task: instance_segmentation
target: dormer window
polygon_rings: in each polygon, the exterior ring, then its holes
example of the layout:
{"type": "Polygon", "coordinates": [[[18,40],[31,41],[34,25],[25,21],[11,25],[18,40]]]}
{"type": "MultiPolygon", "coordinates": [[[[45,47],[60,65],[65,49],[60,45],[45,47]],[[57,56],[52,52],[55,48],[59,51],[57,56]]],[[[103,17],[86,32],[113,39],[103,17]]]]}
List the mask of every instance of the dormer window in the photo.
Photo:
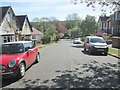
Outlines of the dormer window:
{"type": "Polygon", "coordinates": [[[7,18],[10,23],[13,19],[14,21],[14,16],[12,12],[9,11],[8,14],[7,18]]]}
{"type": "Polygon", "coordinates": [[[10,12],[8,12],[8,18],[7,18],[10,23],[11,18],[10,20],[10,18],[11,14],[10,16],[10,12]]]}
{"type": "Polygon", "coordinates": [[[15,17],[13,14],[12,17],[13,21],[15,17]]]}
{"type": "Polygon", "coordinates": [[[27,27],[27,23],[25,23],[25,27],[27,27]]]}

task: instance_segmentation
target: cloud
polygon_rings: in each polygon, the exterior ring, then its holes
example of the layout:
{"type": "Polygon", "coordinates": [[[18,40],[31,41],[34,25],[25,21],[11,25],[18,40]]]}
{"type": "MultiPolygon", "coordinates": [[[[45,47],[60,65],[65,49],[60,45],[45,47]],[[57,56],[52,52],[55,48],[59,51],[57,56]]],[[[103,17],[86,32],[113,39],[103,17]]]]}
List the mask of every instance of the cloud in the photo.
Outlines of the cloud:
{"type": "Polygon", "coordinates": [[[1,0],[1,2],[70,2],[70,0],[1,0]]]}
{"type": "MultiPolygon", "coordinates": [[[[14,2],[14,1],[18,1],[18,0],[14,0],[13,2],[4,2],[3,5],[11,5],[13,9],[16,14],[17,15],[21,14],[25,14],[29,16],[27,17],[30,17],[30,20],[33,20],[33,18],[38,17],[38,18],[45,17],[53,17],[51,16],[58,18],[56,19],[64,20],[66,20],[64,19],[68,16],[67,15],[71,14],[76,13],[81,17],[79,18],[84,18],[87,16],[85,15],[90,15],[98,17],[98,15],[99,17],[101,13],[99,8],[96,8],[96,11],[93,11],[91,7],[87,8],[85,2],[84,4],[80,4],[74,5],[70,2],[72,0],[29,0],[30,1],[31,2],[27,2],[26,1],[28,1],[28,0],[25,0],[24,1],[25,1],[25,2],[21,2],[23,1],[23,0],[21,0],[21,1],[19,0],[20,2],[14,2]],[[39,1],[37,2],[36,2],[34,1],[39,1]],[[41,3],[37,3],[39,2],[40,2],[41,3]]],[[[11,1],[13,0],[8,0],[10,1],[11,1]]],[[[3,0],[6,1],[7,1],[7,0],[3,0]]],[[[98,5],[97,7],[99,7],[98,5]]]]}

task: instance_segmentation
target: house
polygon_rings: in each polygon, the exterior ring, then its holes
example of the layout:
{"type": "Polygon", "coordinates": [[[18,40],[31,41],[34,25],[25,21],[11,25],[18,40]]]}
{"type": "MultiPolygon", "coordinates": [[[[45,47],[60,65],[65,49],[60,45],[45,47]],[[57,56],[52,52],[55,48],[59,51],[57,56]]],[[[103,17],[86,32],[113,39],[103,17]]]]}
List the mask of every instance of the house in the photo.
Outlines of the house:
{"type": "Polygon", "coordinates": [[[2,43],[11,42],[11,41],[15,41],[15,31],[17,30],[16,19],[13,9],[12,10],[11,6],[6,6],[4,7],[0,7],[0,39],[2,43]]]}
{"type": "Polygon", "coordinates": [[[111,27],[112,35],[115,36],[120,36],[120,11],[118,11],[114,12],[114,14],[112,16],[112,29],[111,27]]]}
{"type": "Polygon", "coordinates": [[[32,36],[32,27],[31,26],[27,15],[18,15],[20,16],[16,16],[16,20],[18,29],[17,29],[16,33],[17,35],[17,39],[18,41],[25,40],[31,40],[32,36]]]}
{"type": "Polygon", "coordinates": [[[104,16],[100,16],[98,21],[99,25],[99,32],[107,33],[108,32],[107,27],[107,21],[110,17],[105,15],[104,16]]]}
{"type": "Polygon", "coordinates": [[[43,33],[36,29],[37,28],[32,27],[33,32],[32,33],[32,40],[35,41],[39,42],[41,39],[43,35],[43,33]]]}
{"type": "Polygon", "coordinates": [[[106,20],[107,24],[107,34],[111,34],[112,36],[112,14],[108,20],[106,20]]]}
{"type": "Polygon", "coordinates": [[[120,11],[117,11],[112,14],[113,15],[108,16],[104,15],[106,16],[100,16],[99,21],[98,19],[99,27],[100,25],[99,31],[102,31],[104,33],[111,34],[113,36],[120,36],[120,11]]]}

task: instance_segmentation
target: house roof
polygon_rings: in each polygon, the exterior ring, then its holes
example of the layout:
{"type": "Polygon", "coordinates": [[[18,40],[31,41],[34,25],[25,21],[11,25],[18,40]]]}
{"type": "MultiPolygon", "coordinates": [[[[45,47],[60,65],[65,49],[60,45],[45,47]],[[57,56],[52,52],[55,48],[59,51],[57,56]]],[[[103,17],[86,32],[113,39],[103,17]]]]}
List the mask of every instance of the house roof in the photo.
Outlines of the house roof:
{"type": "Polygon", "coordinates": [[[21,32],[23,25],[23,24],[25,20],[25,18],[26,18],[30,27],[30,28],[32,32],[32,28],[28,19],[27,15],[17,15],[16,18],[16,22],[18,27],[21,32]]]}
{"type": "Polygon", "coordinates": [[[7,6],[3,7],[0,7],[0,23],[2,23],[3,19],[7,12],[10,7],[11,6],[7,6]]]}
{"type": "Polygon", "coordinates": [[[109,19],[111,17],[107,16],[100,16],[98,21],[101,21],[99,20],[104,21],[105,21],[109,19]]]}
{"type": "Polygon", "coordinates": [[[22,30],[22,28],[26,15],[22,15],[20,16],[16,16],[16,22],[19,29],[22,30]]]}
{"type": "Polygon", "coordinates": [[[33,33],[32,31],[32,35],[36,35],[43,34],[43,33],[36,29],[37,28],[32,27],[33,33]]]}

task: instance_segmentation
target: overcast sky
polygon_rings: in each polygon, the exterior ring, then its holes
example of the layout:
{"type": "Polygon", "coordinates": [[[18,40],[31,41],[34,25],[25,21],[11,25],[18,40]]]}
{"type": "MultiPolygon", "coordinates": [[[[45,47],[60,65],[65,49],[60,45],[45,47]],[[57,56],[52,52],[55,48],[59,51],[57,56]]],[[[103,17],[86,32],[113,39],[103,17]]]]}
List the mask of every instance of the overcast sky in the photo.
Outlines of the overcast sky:
{"type": "MultiPolygon", "coordinates": [[[[2,4],[1,2],[0,6],[11,6],[13,9],[16,15],[28,15],[29,20],[31,21],[35,18],[38,17],[36,18],[49,17],[47,18],[51,17],[55,17],[60,20],[65,20],[68,15],[71,14],[76,13],[80,16],[79,17],[84,19],[86,16],[87,15],[91,15],[96,17],[97,20],[98,18],[102,13],[100,10],[100,6],[97,5],[96,7],[97,7],[95,11],[93,11],[93,9],[89,7],[86,7],[86,4],[81,4],[73,5],[75,4],[71,3],[71,0],[2,0],[2,4]]],[[[109,15],[110,10],[108,9],[106,10],[108,11],[107,15],[109,15]]]]}

